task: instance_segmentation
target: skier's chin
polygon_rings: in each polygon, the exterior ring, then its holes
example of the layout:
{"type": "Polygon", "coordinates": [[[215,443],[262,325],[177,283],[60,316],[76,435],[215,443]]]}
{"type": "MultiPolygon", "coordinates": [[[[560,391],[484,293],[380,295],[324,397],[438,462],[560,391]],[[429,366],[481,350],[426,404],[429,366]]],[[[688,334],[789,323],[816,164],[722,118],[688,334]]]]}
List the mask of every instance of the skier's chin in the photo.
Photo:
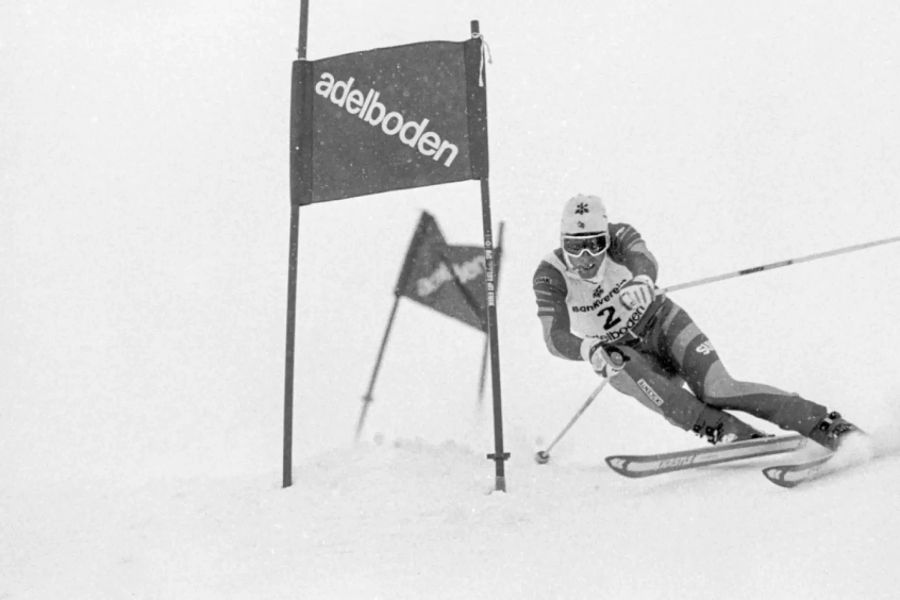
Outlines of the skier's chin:
{"type": "Polygon", "coordinates": [[[576,267],[576,271],[581,278],[588,279],[594,277],[597,273],[599,269],[599,263],[592,262],[591,264],[576,267]]]}

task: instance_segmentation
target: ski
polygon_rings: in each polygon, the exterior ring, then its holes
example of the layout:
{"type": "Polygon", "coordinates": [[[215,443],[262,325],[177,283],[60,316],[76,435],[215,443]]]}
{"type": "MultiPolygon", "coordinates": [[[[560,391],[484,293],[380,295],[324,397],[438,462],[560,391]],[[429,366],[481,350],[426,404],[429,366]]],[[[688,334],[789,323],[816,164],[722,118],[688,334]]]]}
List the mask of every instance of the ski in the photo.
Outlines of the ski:
{"type": "Polygon", "coordinates": [[[824,456],[811,460],[799,463],[779,465],[764,468],[762,472],[767,479],[773,483],[782,487],[792,488],[805,482],[811,481],[833,471],[827,467],[827,463],[835,454],[831,453],[824,456]]]}
{"type": "Polygon", "coordinates": [[[793,451],[804,447],[808,439],[800,435],[789,435],[748,440],[724,445],[649,455],[615,455],[606,457],[605,461],[612,470],[621,475],[632,478],[639,478],[699,467],[793,451]]]}

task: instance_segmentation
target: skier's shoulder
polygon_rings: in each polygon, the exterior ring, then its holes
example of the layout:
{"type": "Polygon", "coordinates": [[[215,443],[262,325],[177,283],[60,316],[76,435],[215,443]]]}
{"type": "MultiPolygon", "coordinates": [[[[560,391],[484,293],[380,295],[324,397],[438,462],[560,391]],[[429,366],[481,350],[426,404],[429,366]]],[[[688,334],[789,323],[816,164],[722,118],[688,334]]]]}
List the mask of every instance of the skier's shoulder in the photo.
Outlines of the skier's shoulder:
{"type": "Polygon", "coordinates": [[[561,248],[558,248],[545,255],[539,263],[535,271],[533,279],[533,287],[537,288],[546,286],[566,289],[565,277],[564,276],[565,266],[561,248]]]}
{"type": "Polygon", "coordinates": [[[610,245],[612,251],[624,252],[630,250],[636,245],[643,241],[642,236],[633,225],[626,223],[609,223],[610,245]]]}

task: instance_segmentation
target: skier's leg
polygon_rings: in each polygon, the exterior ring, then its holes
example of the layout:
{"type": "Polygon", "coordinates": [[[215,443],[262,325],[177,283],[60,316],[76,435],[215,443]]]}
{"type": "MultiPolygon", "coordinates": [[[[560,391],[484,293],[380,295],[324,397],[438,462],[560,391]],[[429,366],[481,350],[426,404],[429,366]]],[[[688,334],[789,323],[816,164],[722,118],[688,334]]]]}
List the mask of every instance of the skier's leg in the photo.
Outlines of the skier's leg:
{"type": "Polygon", "coordinates": [[[726,408],[732,408],[754,414],[778,425],[783,429],[795,431],[832,450],[836,449],[839,443],[838,438],[846,433],[859,430],[856,426],[841,417],[840,413],[828,411],[825,407],[805,399],[797,394],[789,394],[769,385],[733,380],[719,361],[709,373],[704,387],[709,391],[712,404],[726,408]]]}
{"type": "Polygon", "coordinates": [[[826,407],[806,399],[795,393],[789,393],[769,385],[735,380],[728,372],[708,338],[682,309],[676,307],[665,323],[661,324],[659,341],[664,343],[670,361],[675,364],[693,392],[707,404],[722,409],[739,410],[770,422],[785,430],[798,432],[829,448],[835,447],[837,436],[857,428],[844,420],[836,413],[830,413],[826,407]]]}
{"type": "Polygon", "coordinates": [[[707,438],[712,444],[723,440],[730,441],[760,437],[764,434],[744,423],[732,415],[702,402],[683,386],[684,380],[677,375],[668,372],[650,355],[625,347],[620,349],[627,359],[624,369],[610,379],[610,383],[620,392],[633,397],[652,410],[659,413],[672,424],[686,431],[692,431],[707,438]]]}
{"type": "Polygon", "coordinates": [[[702,385],[704,399],[712,405],[723,408],[743,411],[775,424],[783,429],[795,431],[807,435],[828,413],[826,407],[806,399],[795,393],[789,393],[765,384],[735,380],[727,371],[721,360],[717,360],[708,370],[702,385]]]}

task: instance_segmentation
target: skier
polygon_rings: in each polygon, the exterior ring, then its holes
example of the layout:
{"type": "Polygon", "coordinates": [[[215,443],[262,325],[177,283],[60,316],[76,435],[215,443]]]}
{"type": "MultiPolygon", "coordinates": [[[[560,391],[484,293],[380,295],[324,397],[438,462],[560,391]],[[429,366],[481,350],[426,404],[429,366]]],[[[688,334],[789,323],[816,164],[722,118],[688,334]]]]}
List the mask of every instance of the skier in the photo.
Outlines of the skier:
{"type": "Polygon", "coordinates": [[[767,385],[732,379],[709,339],[682,308],[655,288],[658,263],[635,228],[625,223],[609,223],[603,201],[596,196],[578,195],[567,201],[562,215],[560,247],[545,256],[534,273],[533,286],[546,345],[550,353],[565,359],[587,361],[598,375],[608,378],[615,389],[636,399],[682,429],[696,433],[714,445],[767,436],[725,410],[742,411],[805,436],[831,450],[836,450],[842,436],[859,428],[826,407],[767,385]]]}

